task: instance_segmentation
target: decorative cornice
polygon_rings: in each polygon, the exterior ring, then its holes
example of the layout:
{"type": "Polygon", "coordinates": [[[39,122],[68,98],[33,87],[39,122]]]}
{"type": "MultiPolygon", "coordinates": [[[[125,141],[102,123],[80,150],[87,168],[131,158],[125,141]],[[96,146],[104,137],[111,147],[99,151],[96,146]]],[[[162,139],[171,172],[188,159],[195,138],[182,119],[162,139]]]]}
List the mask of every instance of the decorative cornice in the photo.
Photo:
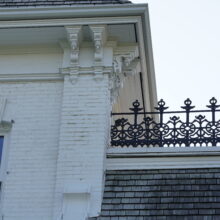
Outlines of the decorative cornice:
{"type": "MultiPolygon", "coordinates": [[[[82,30],[81,26],[65,26],[68,35],[68,39],[71,46],[70,51],[70,62],[68,67],[65,67],[61,69],[61,73],[62,73],[66,74],[66,70],[70,71],[69,72],[69,78],[71,82],[72,83],[76,83],[79,75],[85,68],[80,67],[79,61],[80,45],[80,44],[82,40],[82,30]]],[[[94,47],[94,63],[93,67],[91,67],[93,70],[94,78],[95,80],[100,79],[102,79],[103,74],[105,68],[104,67],[103,60],[104,54],[103,50],[106,42],[107,37],[106,30],[106,26],[104,25],[91,25],[90,28],[92,35],[94,47]]]]}
{"type": "Polygon", "coordinates": [[[73,82],[73,84],[77,81],[79,72],[79,50],[81,39],[81,26],[67,26],[65,27],[67,34],[68,40],[70,44],[70,64],[69,70],[70,70],[69,74],[69,78],[72,84],[73,82]]]}
{"type": "MultiPolygon", "coordinates": [[[[113,103],[117,97],[120,89],[123,85],[124,78],[127,76],[133,75],[140,72],[139,52],[137,43],[131,44],[121,45],[117,46],[117,42],[111,46],[113,50],[113,55],[112,59],[113,61],[112,67],[113,71],[109,71],[113,74],[110,74],[110,89],[112,94],[111,97],[113,103]]],[[[107,44],[108,46],[107,37],[107,29],[106,25],[89,25],[90,31],[91,31],[94,48],[94,61],[93,66],[89,69],[93,68],[94,79],[99,80],[103,78],[104,68],[105,70],[104,61],[104,49],[107,44]]],[[[67,74],[67,68],[69,72],[69,78],[72,83],[76,82],[80,73],[82,70],[79,63],[79,59],[81,36],[81,26],[66,26],[68,37],[71,46],[70,51],[70,61],[69,66],[65,66],[61,69],[61,73],[67,74]]]]}

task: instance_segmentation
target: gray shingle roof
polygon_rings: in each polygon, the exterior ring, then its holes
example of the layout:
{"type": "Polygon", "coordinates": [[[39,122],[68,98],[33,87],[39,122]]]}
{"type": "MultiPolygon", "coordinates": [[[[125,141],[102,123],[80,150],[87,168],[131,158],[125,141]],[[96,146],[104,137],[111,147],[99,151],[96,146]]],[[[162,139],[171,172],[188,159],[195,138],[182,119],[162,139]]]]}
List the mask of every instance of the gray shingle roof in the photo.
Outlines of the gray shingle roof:
{"type": "Polygon", "coordinates": [[[0,3],[0,7],[30,7],[49,6],[61,6],[66,5],[64,6],[77,5],[85,5],[104,4],[121,4],[132,3],[128,0],[1,0],[0,3]]]}
{"type": "Polygon", "coordinates": [[[101,215],[97,220],[145,220],[162,219],[167,220],[178,219],[189,220],[194,219],[199,220],[210,219],[214,220],[220,219],[220,169],[214,168],[212,169],[185,169],[163,170],[153,170],[107,171],[105,189],[101,215]]]}

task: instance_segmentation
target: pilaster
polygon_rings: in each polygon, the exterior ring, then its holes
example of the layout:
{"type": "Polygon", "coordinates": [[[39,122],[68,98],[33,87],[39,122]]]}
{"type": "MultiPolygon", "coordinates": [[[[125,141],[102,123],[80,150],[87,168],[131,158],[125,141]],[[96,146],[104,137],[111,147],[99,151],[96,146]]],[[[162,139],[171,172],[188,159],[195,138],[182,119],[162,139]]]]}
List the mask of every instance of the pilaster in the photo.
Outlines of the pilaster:
{"type": "Polygon", "coordinates": [[[68,38],[68,43],[62,43],[64,51],[64,60],[61,72],[64,76],[63,102],[61,112],[61,125],[59,141],[59,149],[57,167],[56,186],[54,208],[54,220],[70,220],[75,219],[80,220],[84,220],[88,217],[98,216],[101,210],[102,196],[103,191],[106,150],[109,143],[110,125],[111,100],[116,98],[119,90],[123,84],[123,80],[129,75],[139,72],[138,66],[139,62],[137,45],[129,45],[119,46],[115,43],[108,42],[106,25],[89,25],[92,42],[83,42],[84,37],[83,34],[89,34],[80,26],[69,26],[65,27],[68,38]]]}
{"type": "Polygon", "coordinates": [[[80,27],[66,27],[70,47],[70,61],[68,66],[63,69],[64,77],[63,102],[61,112],[61,125],[59,141],[59,149],[57,166],[56,187],[54,201],[54,220],[70,220],[75,219],[80,220],[84,220],[90,217],[98,216],[101,209],[104,179],[104,171],[107,145],[109,140],[110,118],[110,106],[109,74],[104,73],[109,67],[104,68],[102,61],[103,57],[102,46],[105,41],[98,42],[98,36],[95,36],[93,41],[94,49],[94,66],[86,68],[80,65],[79,57],[81,52],[80,43],[80,27]],[[102,80],[96,80],[96,75],[101,76],[102,80]]]}

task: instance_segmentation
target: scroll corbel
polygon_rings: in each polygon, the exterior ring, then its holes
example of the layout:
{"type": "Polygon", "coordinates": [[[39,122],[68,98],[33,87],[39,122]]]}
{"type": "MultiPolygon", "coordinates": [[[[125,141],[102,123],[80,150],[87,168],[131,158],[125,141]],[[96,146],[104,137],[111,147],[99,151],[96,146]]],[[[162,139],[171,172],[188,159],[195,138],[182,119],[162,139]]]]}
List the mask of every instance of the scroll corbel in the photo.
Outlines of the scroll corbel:
{"type": "Polygon", "coordinates": [[[70,53],[69,72],[69,77],[70,81],[72,84],[76,83],[79,75],[79,60],[80,44],[82,40],[81,27],[82,26],[65,26],[70,46],[70,53]]]}
{"type": "Polygon", "coordinates": [[[137,46],[127,46],[122,47],[118,47],[114,52],[113,63],[113,72],[110,79],[111,83],[110,82],[111,99],[112,103],[116,100],[119,94],[119,91],[123,86],[124,81],[126,77],[135,75],[136,74],[140,72],[141,72],[140,67],[140,62],[138,48],[137,46]]]}
{"type": "Polygon", "coordinates": [[[94,78],[97,80],[98,80],[102,79],[103,75],[104,63],[103,65],[104,53],[104,48],[107,38],[107,29],[105,25],[90,25],[90,29],[92,33],[93,40],[94,46],[94,76],[95,74],[94,78]]]}

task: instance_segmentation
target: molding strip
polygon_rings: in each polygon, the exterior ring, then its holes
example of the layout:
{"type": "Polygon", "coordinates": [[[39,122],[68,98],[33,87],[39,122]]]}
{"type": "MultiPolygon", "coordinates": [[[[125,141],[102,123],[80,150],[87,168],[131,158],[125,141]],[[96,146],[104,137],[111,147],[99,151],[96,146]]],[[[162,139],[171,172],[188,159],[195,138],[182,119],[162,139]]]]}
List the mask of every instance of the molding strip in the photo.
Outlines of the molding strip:
{"type": "Polygon", "coordinates": [[[158,157],[162,157],[167,156],[165,157],[170,157],[175,156],[173,157],[180,156],[196,156],[200,155],[201,156],[216,155],[220,155],[220,147],[169,147],[154,147],[150,148],[150,147],[146,148],[144,147],[128,148],[124,147],[124,148],[119,147],[117,148],[108,148],[107,152],[107,156],[108,158],[129,157],[154,157],[152,156],[158,157]]]}
{"type": "Polygon", "coordinates": [[[38,74],[0,74],[0,82],[10,82],[27,81],[36,81],[59,80],[63,80],[64,77],[59,73],[49,73],[43,74],[45,73],[40,73],[38,74]]]}
{"type": "Polygon", "coordinates": [[[55,19],[35,20],[29,20],[9,21],[1,21],[0,26],[0,28],[5,28],[34,27],[59,27],[71,25],[84,25],[111,24],[122,24],[137,23],[141,20],[140,16],[127,16],[125,17],[107,17],[85,18],[65,19],[67,18],[61,19],[55,19]]]}
{"type": "Polygon", "coordinates": [[[220,147],[204,147],[172,148],[139,148],[111,148],[107,150],[107,157],[106,170],[120,170],[143,169],[175,169],[198,168],[207,168],[220,167],[220,147]]]}
{"type": "Polygon", "coordinates": [[[141,169],[145,169],[149,170],[154,169],[176,169],[197,168],[207,168],[220,167],[220,156],[200,156],[188,157],[184,156],[182,157],[159,157],[137,158],[108,158],[107,160],[106,169],[109,170],[124,170],[141,169]]]}

